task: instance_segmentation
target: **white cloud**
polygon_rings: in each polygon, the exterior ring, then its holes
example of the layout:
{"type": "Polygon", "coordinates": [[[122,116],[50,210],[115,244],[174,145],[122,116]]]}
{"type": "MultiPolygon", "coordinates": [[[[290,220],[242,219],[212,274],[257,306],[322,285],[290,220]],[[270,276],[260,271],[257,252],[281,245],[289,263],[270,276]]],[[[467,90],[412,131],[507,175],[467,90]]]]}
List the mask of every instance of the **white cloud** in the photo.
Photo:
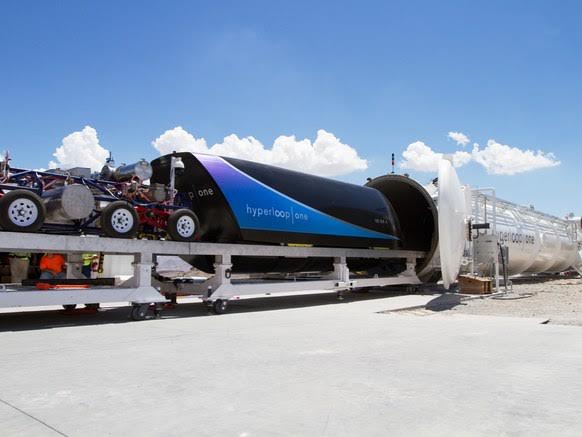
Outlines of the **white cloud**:
{"type": "Polygon", "coordinates": [[[472,156],[475,161],[483,166],[489,174],[497,174],[510,175],[560,165],[560,161],[558,161],[552,153],[545,153],[541,151],[524,150],[499,143],[491,138],[484,149],[480,149],[479,145],[475,143],[473,147],[472,156]]]}
{"type": "MultiPolygon", "coordinates": [[[[425,172],[434,172],[438,171],[439,161],[444,157],[443,153],[438,153],[421,141],[416,141],[416,142],[409,144],[407,148],[403,153],[404,160],[401,164],[402,168],[425,172]]],[[[472,158],[470,153],[462,151],[458,151],[451,154],[454,167],[460,167],[471,161],[472,158]]]]}
{"type": "Polygon", "coordinates": [[[472,156],[470,153],[463,151],[458,151],[454,153],[453,154],[453,165],[456,167],[460,167],[468,163],[472,160],[472,156]]]}
{"type": "Polygon", "coordinates": [[[457,143],[457,145],[464,147],[468,144],[469,144],[470,140],[466,135],[460,132],[451,131],[449,132],[448,133],[448,137],[457,143]]]}
{"type": "Polygon", "coordinates": [[[218,143],[209,148],[205,140],[196,138],[179,126],[167,131],[151,143],[162,155],[174,151],[200,152],[251,160],[264,163],[325,176],[336,176],[367,168],[367,161],[359,157],[357,151],[349,145],[343,143],[334,135],[324,130],[318,130],[316,138],[313,142],[309,139],[297,140],[295,136],[279,136],[274,142],[271,148],[267,148],[258,140],[252,136],[240,138],[234,134],[225,137],[222,143],[218,143]]]}
{"type": "Polygon", "coordinates": [[[320,128],[313,145],[309,139],[297,140],[295,136],[281,136],[276,139],[273,146],[270,162],[275,165],[325,176],[334,176],[367,169],[367,161],[359,157],[357,151],[349,145],[343,143],[334,135],[320,128]]]}
{"type": "MultiPolygon", "coordinates": [[[[457,151],[451,154],[454,167],[460,167],[472,161],[483,166],[488,174],[497,174],[510,175],[560,165],[560,163],[552,153],[545,153],[541,151],[524,150],[499,143],[494,140],[489,140],[486,147],[482,150],[476,142],[471,152],[457,151]]],[[[440,161],[444,154],[435,151],[420,140],[410,144],[402,154],[404,161],[399,165],[403,168],[425,172],[436,172],[440,161]]]]}
{"type": "Polygon", "coordinates": [[[425,172],[437,171],[439,162],[443,155],[434,151],[422,141],[417,141],[410,144],[402,154],[405,160],[401,164],[402,168],[410,169],[425,172]]]}
{"type": "Polygon", "coordinates": [[[102,147],[99,143],[96,130],[90,126],[86,126],[80,131],[74,132],[63,138],[62,145],[58,147],[53,155],[58,160],[49,162],[48,167],[53,168],[57,167],[65,169],[75,167],[89,167],[93,171],[97,171],[101,169],[106,159],[109,155],[109,151],[102,147]]]}
{"type": "Polygon", "coordinates": [[[152,142],[155,149],[159,151],[161,155],[169,154],[175,151],[178,152],[188,152],[195,153],[207,151],[207,145],[204,138],[197,139],[179,125],[171,130],[167,130],[152,142]]]}
{"type": "Polygon", "coordinates": [[[272,151],[266,150],[262,143],[252,136],[241,138],[234,134],[231,134],[224,138],[222,143],[219,143],[212,146],[206,153],[211,153],[217,155],[226,156],[255,161],[260,162],[267,162],[271,161],[272,151]]]}

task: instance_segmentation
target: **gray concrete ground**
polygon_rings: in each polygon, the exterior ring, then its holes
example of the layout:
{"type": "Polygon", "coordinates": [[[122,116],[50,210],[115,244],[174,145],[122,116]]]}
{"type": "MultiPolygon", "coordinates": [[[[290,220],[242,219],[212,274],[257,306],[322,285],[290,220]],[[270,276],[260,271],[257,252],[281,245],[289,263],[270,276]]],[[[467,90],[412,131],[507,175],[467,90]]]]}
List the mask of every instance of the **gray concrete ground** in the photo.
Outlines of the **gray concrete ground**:
{"type": "Polygon", "coordinates": [[[539,319],[474,316],[443,311],[421,318],[412,313],[378,312],[426,303],[432,296],[407,296],[389,297],[374,292],[370,296],[353,296],[344,303],[334,303],[329,295],[260,300],[235,303],[230,314],[209,317],[201,304],[186,304],[159,320],[127,323],[127,309],[114,308],[93,316],[67,316],[54,312],[0,314],[1,375],[0,384],[0,435],[5,436],[126,436],[130,435],[253,436],[524,435],[582,435],[582,328],[570,326],[539,325],[539,319]]]}

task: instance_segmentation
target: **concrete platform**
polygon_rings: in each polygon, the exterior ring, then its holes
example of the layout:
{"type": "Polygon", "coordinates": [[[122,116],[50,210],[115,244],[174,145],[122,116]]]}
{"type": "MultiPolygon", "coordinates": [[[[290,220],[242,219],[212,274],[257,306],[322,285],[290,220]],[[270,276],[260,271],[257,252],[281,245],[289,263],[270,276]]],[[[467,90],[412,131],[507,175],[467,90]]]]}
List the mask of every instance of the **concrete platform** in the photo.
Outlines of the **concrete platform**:
{"type": "Polygon", "coordinates": [[[582,431],[582,330],[578,327],[541,325],[535,320],[462,315],[445,312],[422,316],[406,313],[377,313],[432,299],[422,296],[352,298],[338,305],[327,295],[302,298],[303,305],[286,298],[237,302],[228,315],[208,316],[201,304],[186,304],[162,320],[127,322],[127,309],[117,308],[92,316],[66,316],[56,312],[0,314],[2,357],[0,361],[0,422],[3,436],[125,436],[132,435],[243,436],[546,435],[580,435],[582,431]]]}

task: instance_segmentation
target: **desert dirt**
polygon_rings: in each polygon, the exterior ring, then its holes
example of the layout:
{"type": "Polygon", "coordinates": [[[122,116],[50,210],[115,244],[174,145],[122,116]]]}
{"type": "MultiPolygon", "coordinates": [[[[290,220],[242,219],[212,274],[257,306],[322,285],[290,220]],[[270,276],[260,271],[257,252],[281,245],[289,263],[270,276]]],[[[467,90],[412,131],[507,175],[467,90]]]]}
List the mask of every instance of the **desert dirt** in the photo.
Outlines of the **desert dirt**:
{"type": "Polygon", "coordinates": [[[568,279],[557,279],[538,281],[514,282],[512,291],[508,293],[507,298],[498,298],[491,296],[482,298],[464,299],[457,305],[447,310],[453,313],[514,317],[528,317],[548,320],[550,324],[573,325],[582,326],[582,278],[570,278],[568,279]]]}

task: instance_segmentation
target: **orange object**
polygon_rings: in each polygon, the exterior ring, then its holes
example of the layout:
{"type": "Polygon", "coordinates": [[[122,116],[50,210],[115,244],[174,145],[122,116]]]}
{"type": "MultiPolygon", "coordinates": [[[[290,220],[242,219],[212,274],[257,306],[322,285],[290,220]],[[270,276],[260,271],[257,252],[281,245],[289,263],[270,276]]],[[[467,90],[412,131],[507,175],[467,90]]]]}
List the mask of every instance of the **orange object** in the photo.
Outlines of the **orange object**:
{"type": "Polygon", "coordinates": [[[40,290],[47,290],[51,289],[64,290],[86,289],[90,288],[88,284],[57,284],[55,285],[47,283],[42,282],[38,282],[35,287],[40,290]]]}
{"type": "Polygon", "coordinates": [[[55,289],[88,289],[89,287],[89,285],[85,284],[76,284],[78,285],[72,284],[59,284],[52,287],[55,289]]]}
{"type": "Polygon", "coordinates": [[[47,254],[43,255],[40,261],[40,270],[43,271],[48,270],[55,274],[61,273],[65,264],[65,260],[63,256],[59,254],[47,254]]]}

